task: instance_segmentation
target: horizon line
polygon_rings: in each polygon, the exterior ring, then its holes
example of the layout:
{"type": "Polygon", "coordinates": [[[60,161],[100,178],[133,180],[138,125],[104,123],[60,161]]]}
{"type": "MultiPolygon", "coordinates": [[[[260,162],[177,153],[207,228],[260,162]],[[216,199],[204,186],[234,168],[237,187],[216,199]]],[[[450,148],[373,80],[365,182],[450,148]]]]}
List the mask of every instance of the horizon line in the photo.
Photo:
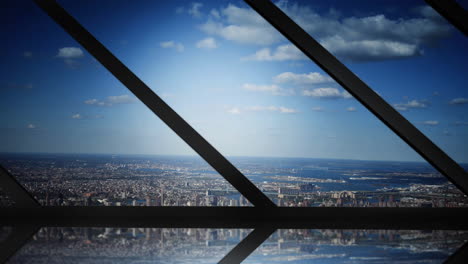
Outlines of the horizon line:
{"type": "MultiPolygon", "coordinates": [[[[382,160],[374,159],[376,160],[368,159],[363,159],[341,158],[319,158],[315,157],[285,156],[268,156],[230,155],[225,155],[226,158],[254,158],[287,159],[305,159],[328,160],[355,161],[386,162],[392,162],[415,163],[423,163],[429,165],[431,165],[423,159],[419,160],[382,160]]],[[[30,154],[69,155],[90,155],[129,156],[172,156],[193,157],[197,157],[201,159],[203,158],[196,154],[147,154],[143,153],[139,154],[131,153],[96,153],[74,152],[16,152],[0,151],[0,155],[9,154],[30,154]]],[[[468,162],[461,162],[459,163],[468,166],[468,162]]]]}

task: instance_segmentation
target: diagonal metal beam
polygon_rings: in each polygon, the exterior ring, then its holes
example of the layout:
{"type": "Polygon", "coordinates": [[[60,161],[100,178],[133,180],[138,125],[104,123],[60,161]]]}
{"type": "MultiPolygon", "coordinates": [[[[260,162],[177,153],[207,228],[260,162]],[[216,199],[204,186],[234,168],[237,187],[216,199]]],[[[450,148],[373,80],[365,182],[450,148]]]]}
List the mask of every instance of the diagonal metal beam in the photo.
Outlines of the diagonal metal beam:
{"type": "Polygon", "coordinates": [[[39,226],[23,226],[21,227],[13,227],[13,229],[6,239],[0,243],[0,263],[5,263],[10,258],[22,247],[26,244],[35,233],[39,230],[39,226]]]}
{"type": "Polygon", "coordinates": [[[337,82],[378,118],[433,166],[438,170],[463,192],[468,195],[468,175],[466,171],[438,147],[428,138],[398,112],[329,52],[269,0],[244,0],[299,49],[333,78],[337,82]]]}
{"type": "Polygon", "coordinates": [[[41,206],[22,185],[2,166],[0,164],[0,185],[2,189],[14,203],[14,207],[36,207],[41,206]]]}
{"type": "Polygon", "coordinates": [[[444,17],[467,36],[468,36],[468,11],[461,6],[454,0],[425,0],[427,4],[428,4],[444,17]]]}
{"type": "Polygon", "coordinates": [[[463,245],[450,256],[449,257],[448,259],[444,261],[444,264],[466,264],[466,263],[468,259],[468,242],[464,242],[466,243],[463,245]]]}
{"type": "Polygon", "coordinates": [[[240,264],[244,260],[264,242],[269,237],[277,230],[272,227],[260,227],[255,229],[224,257],[218,264],[240,264]]]}
{"type": "Polygon", "coordinates": [[[36,3],[56,22],[91,54],[141,101],[152,111],[219,173],[247,199],[255,206],[260,207],[276,207],[276,205],[210,144],[180,116],[142,81],[81,25],[57,3],[52,0],[35,0],[36,3]]]}

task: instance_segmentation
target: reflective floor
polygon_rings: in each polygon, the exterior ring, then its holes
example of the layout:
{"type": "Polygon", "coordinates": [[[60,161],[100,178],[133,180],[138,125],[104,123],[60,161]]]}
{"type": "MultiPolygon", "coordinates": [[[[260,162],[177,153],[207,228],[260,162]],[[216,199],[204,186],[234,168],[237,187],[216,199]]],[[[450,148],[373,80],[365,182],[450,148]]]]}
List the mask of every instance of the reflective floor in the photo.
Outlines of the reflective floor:
{"type": "Polygon", "coordinates": [[[8,263],[217,263],[251,231],[246,229],[211,229],[133,228],[53,228],[42,228],[34,235],[32,239],[13,256],[8,263]]]}
{"type": "Polygon", "coordinates": [[[258,263],[322,263],[442,263],[461,246],[468,238],[468,231],[418,230],[292,230],[288,230],[279,230],[264,243],[248,258],[243,263],[253,264],[258,263]]]}
{"type": "MultiPolygon", "coordinates": [[[[231,252],[251,233],[252,229],[175,228],[134,228],[42,227],[6,263],[218,263],[231,252]]],[[[380,230],[306,229],[279,229],[255,249],[242,263],[411,263],[443,263],[468,241],[468,231],[444,230],[380,230]]],[[[13,234],[11,227],[1,227],[0,232],[0,244],[13,234]]]]}

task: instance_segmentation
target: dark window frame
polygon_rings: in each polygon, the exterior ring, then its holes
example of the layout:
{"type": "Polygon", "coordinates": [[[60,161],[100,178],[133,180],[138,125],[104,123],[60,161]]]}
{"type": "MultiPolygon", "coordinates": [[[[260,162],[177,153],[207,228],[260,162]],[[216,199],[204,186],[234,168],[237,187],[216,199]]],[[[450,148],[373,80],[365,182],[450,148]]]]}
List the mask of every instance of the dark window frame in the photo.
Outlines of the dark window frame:
{"type": "MultiPolygon", "coordinates": [[[[1,215],[0,224],[15,226],[21,231],[11,233],[19,238],[0,255],[0,260],[5,260],[26,242],[39,226],[122,226],[187,227],[256,228],[253,232],[219,263],[239,263],[244,259],[272,233],[279,228],[322,228],[419,229],[468,229],[468,208],[284,208],[278,207],[221,154],[214,148],[159,97],[53,0],[35,0],[35,2],[83,46],[91,54],[212,166],[246,198],[255,206],[253,207],[65,207],[41,206],[16,180],[9,172],[0,166],[0,185],[14,203],[13,207],[0,208],[1,215]]],[[[468,194],[468,174],[454,161],[340,62],[278,8],[268,0],[244,0],[255,10],[357,99],[386,125],[460,189],[463,193],[468,194]]],[[[425,1],[440,13],[466,35],[468,35],[468,17],[465,10],[452,0],[427,0],[425,1]]],[[[467,256],[468,246],[465,245],[446,261],[454,264],[461,256],[467,256]]]]}

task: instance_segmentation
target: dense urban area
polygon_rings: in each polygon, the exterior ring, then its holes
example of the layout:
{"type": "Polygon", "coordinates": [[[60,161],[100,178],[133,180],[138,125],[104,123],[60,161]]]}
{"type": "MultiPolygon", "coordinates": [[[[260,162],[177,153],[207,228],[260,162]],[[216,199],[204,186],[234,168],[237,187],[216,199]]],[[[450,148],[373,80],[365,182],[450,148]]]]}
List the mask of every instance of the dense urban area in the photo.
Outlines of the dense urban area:
{"type": "MultiPolygon", "coordinates": [[[[80,206],[84,205],[101,206],[251,206],[248,200],[241,195],[223,178],[201,159],[193,157],[140,157],[108,155],[65,155],[61,156],[31,155],[7,156],[0,156],[0,163],[44,206],[80,206]]],[[[297,207],[323,206],[328,207],[468,207],[468,198],[436,171],[416,171],[412,168],[406,171],[378,170],[366,168],[365,165],[355,165],[351,168],[342,168],[335,173],[333,167],[326,167],[326,173],[333,172],[332,176],[325,176],[319,171],[307,174],[300,167],[288,166],[270,166],[268,162],[245,159],[239,166],[240,170],[251,180],[271,199],[280,206],[297,207]],[[396,179],[404,184],[393,184],[396,179]]],[[[0,201],[4,207],[12,203],[0,191],[0,201]]],[[[340,163],[329,163],[339,168],[340,163]]]]}

